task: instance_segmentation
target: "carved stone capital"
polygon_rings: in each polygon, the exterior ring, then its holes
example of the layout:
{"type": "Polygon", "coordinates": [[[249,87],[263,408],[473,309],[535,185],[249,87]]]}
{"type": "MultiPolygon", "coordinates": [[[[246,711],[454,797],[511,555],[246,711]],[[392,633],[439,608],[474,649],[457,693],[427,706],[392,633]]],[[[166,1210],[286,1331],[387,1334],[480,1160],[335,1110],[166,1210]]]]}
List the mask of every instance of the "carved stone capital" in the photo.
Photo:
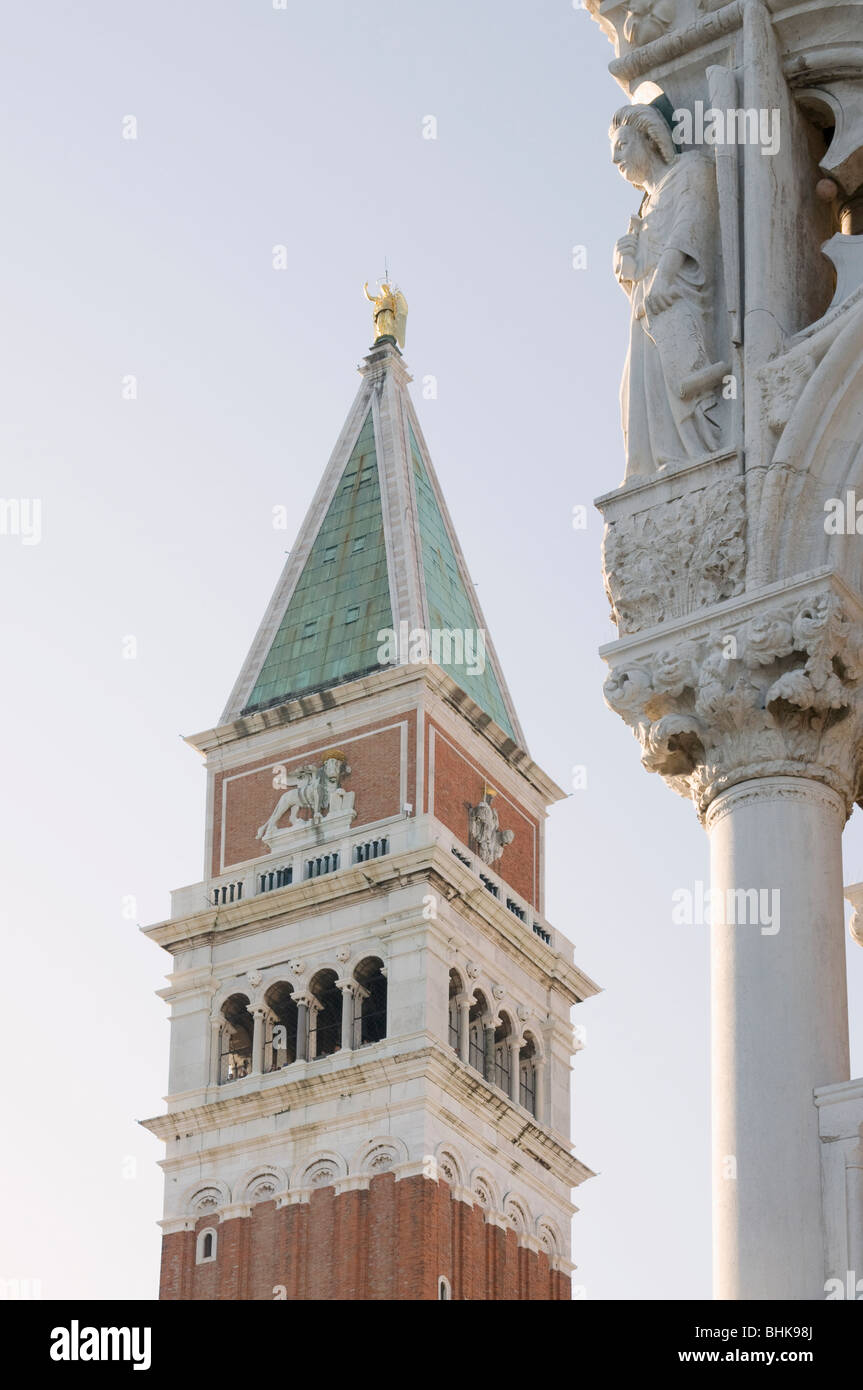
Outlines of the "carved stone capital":
{"type": "Polygon", "coordinates": [[[858,750],[863,734],[863,615],[850,594],[841,594],[829,575],[781,592],[767,590],[708,615],[698,622],[604,650],[612,669],[605,686],[606,701],[631,726],[640,743],[644,768],[659,773],[676,792],[693,799],[701,819],[717,794],[741,782],[764,777],[800,776],[824,783],[839,794],[849,814],[860,792],[861,760],[858,750]]]}
{"type": "Polygon", "coordinates": [[[315,995],[307,992],[297,992],[292,995],[293,1001],[298,1007],[304,1005],[310,1012],[319,1010],[321,1006],[320,1002],[315,995]]]}

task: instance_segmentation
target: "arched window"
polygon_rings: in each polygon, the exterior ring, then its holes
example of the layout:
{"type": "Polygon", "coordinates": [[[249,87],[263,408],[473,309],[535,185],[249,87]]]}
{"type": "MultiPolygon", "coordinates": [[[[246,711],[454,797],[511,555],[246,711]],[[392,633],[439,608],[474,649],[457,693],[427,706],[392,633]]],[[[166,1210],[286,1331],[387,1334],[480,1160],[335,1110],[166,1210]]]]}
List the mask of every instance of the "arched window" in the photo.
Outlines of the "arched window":
{"type": "Polygon", "coordinates": [[[438,1282],[438,1301],[451,1301],[452,1297],[450,1284],[448,1280],[445,1276],[440,1276],[438,1282]]]}
{"type": "Polygon", "coordinates": [[[477,991],[469,1013],[469,1064],[481,1074],[485,1075],[485,1021],[489,1012],[487,1002],[481,991],[477,991]]]}
{"type": "Polygon", "coordinates": [[[215,1261],[217,1253],[217,1231],[211,1227],[203,1230],[198,1234],[196,1244],[196,1264],[200,1264],[215,1261]]]}
{"type": "Polygon", "coordinates": [[[249,1000],[244,994],[234,994],[226,1001],[222,1009],[223,1023],[220,1034],[219,1084],[225,1084],[248,1075],[251,1069],[252,1055],[253,1020],[248,1008],[249,1000]]]}
{"type": "Polygon", "coordinates": [[[293,998],[293,988],[289,983],[278,981],[270,987],[265,996],[266,1011],[264,1050],[264,1072],[275,1071],[295,1061],[297,1054],[297,1035],[298,1013],[297,1006],[293,998]]]}
{"type": "Polygon", "coordinates": [[[359,1016],[355,1023],[355,1037],[358,1033],[360,1046],[378,1041],[387,1036],[387,981],[383,971],[383,963],[378,957],[370,957],[360,962],[353,975],[365,992],[360,999],[358,1010],[359,1016]]]}
{"type": "Polygon", "coordinates": [[[342,994],[336,984],[337,974],[328,968],[318,972],[310,982],[309,991],[318,1001],[320,1008],[311,1011],[309,1034],[309,1060],[333,1054],[341,1047],[342,1009],[342,994]]]}
{"type": "Polygon", "coordinates": [[[495,1030],[494,1041],[494,1083],[509,1096],[511,1080],[511,1042],[513,1035],[511,1023],[507,1014],[502,1014],[500,1023],[495,1030]]]}
{"type": "Polygon", "coordinates": [[[463,984],[460,976],[454,968],[449,971],[448,1038],[449,1043],[458,1053],[459,1047],[459,1015],[458,996],[464,992],[463,984]]]}
{"type": "Polygon", "coordinates": [[[520,1104],[533,1115],[536,1116],[536,1049],[533,1039],[530,1034],[526,1032],[523,1044],[519,1053],[519,1094],[520,1104]]]}

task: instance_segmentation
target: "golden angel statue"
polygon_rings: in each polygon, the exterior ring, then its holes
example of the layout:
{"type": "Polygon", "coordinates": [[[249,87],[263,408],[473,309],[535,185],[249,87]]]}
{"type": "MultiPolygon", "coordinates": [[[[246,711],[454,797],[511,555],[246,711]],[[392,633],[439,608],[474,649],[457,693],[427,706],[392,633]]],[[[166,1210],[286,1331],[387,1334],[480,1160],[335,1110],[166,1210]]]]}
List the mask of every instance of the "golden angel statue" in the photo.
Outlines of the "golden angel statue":
{"type": "Polygon", "coordinates": [[[364,284],[364,293],[367,300],[374,305],[375,341],[387,337],[395,339],[400,348],[404,348],[406,322],[408,307],[404,294],[397,288],[392,286],[386,281],[381,281],[378,296],[369,293],[368,282],[364,284]]]}

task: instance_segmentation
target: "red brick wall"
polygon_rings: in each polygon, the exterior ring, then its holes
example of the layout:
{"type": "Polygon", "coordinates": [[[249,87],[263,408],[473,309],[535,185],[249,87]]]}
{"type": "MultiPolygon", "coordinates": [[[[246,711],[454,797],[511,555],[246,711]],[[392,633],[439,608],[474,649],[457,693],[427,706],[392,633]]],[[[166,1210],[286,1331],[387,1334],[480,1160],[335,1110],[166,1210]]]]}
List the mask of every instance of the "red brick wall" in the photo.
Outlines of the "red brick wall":
{"type": "MultiPolygon", "coordinates": [[[[273,786],[274,769],[281,765],[289,775],[305,761],[319,761],[321,753],[331,747],[344,748],[352,771],[343,784],[345,790],[354,790],[357,815],[352,830],[399,813],[403,807],[400,792],[401,758],[401,729],[388,719],[361,727],[327,743],[320,740],[284,756],[276,755],[215,776],[214,783],[214,813],[212,871],[215,876],[227,871],[230,866],[268,853],[256,836],[257,828],[267,820],[282,792],[273,786]],[[223,804],[224,808],[224,860],[222,856],[223,804]]],[[[407,801],[415,801],[416,735],[416,713],[398,717],[407,721],[407,801]]]]}
{"type": "Polygon", "coordinates": [[[518,1246],[516,1232],[485,1223],[482,1208],[451,1199],[449,1185],[417,1176],[396,1182],[392,1173],[373,1176],[368,1190],[337,1193],[331,1186],[312,1192],[310,1202],[277,1209],[274,1201],[255,1204],[250,1217],[237,1217],[219,1225],[210,1217],[199,1220],[195,1232],[179,1232],[163,1237],[161,1300],[273,1300],[275,1287],[284,1285],[287,1301],[436,1301],[440,1275],[449,1279],[453,1301],[538,1301],[569,1300],[571,1293],[568,1276],[552,1270],[548,1257],[518,1246]],[[195,1265],[196,1233],[211,1225],[218,1231],[217,1260],[195,1265]]]}
{"type": "Polygon", "coordinates": [[[501,829],[513,830],[514,838],[492,869],[535,908],[538,904],[538,822],[525,808],[506,796],[488,770],[479,765],[430,720],[430,739],[434,730],[434,771],[428,788],[434,815],[467,845],[469,836],[467,803],[477,805],[482,798],[486,782],[498,791],[494,804],[501,829]]]}

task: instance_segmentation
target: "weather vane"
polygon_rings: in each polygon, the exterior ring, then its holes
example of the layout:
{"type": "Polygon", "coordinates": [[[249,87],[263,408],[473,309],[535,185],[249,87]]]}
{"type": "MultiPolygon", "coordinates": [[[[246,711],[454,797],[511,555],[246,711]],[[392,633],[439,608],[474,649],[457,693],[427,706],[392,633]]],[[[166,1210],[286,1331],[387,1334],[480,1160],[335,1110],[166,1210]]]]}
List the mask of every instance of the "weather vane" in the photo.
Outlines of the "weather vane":
{"type": "Polygon", "coordinates": [[[367,300],[374,305],[375,343],[385,338],[398,343],[399,348],[404,348],[406,323],[408,308],[407,301],[401,290],[389,284],[388,269],[385,264],[385,278],[379,282],[379,291],[376,296],[369,293],[368,281],[364,286],[364,293],[367,300]]]}

